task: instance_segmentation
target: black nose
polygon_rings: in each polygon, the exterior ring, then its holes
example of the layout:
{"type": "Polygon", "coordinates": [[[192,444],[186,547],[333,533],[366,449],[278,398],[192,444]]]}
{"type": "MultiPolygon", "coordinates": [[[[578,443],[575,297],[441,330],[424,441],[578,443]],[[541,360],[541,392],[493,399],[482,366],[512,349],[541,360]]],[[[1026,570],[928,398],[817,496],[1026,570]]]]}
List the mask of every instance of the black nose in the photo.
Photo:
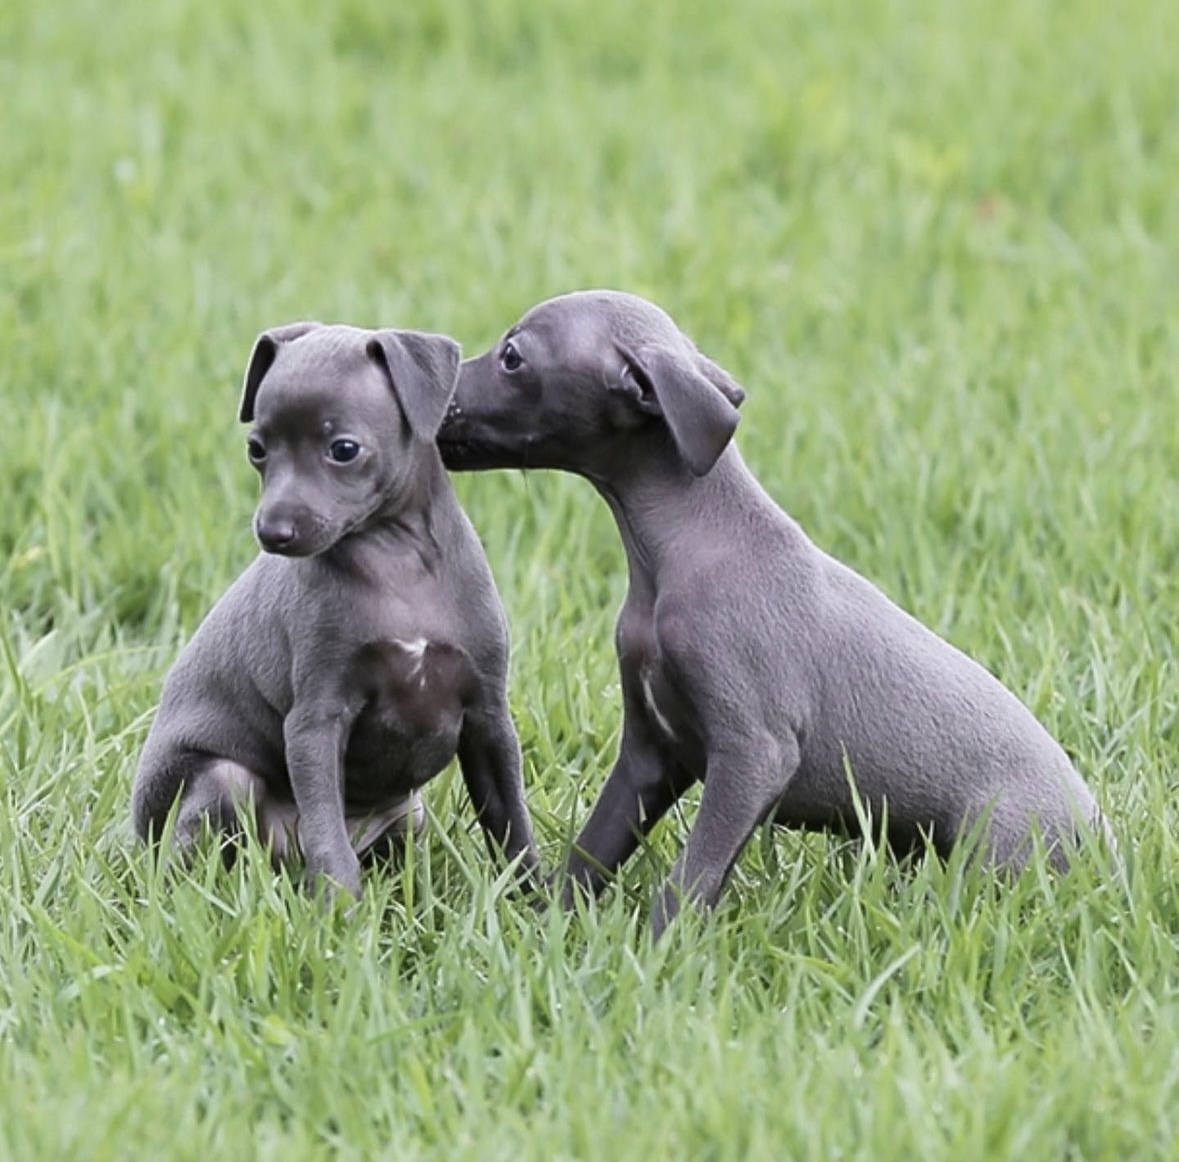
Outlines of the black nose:
{"type": "Polygon", "coordinates": [[[291,545],[295,537],[295,528],[293,522],[288,519],[259,519],[256,523],[256,537],[265,550],[273,552],[280,552],[291,545]]]}

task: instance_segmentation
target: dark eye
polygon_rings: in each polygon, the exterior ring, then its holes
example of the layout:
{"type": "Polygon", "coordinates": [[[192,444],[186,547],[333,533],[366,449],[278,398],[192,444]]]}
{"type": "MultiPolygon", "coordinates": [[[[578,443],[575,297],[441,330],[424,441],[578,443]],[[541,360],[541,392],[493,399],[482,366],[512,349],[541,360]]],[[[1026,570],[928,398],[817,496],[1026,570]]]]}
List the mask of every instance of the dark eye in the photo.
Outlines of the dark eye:
{"type": "Polygon", "coordinates": [[[356,459],[360,451],[360,446],[356,441],[349,439],[337,439],[332,442],[328,449],[329,458],[336,463],[347,463],[356,459]]]}
{"type": "Polygon", "coordinates": [[[501,352],[500,359],[500,364],[504,371],[511,373],[519,369],[523,361],[519,353],[514,344],[509,341],[504,346],[501,352]]]}
{"type": "Polygon", "coordinates": [[[266,457],[266,449],[260,440],[254,437],[247,439],[247,454],[250,461],[253,465],[258,465],[265,461],[266,457]]]}

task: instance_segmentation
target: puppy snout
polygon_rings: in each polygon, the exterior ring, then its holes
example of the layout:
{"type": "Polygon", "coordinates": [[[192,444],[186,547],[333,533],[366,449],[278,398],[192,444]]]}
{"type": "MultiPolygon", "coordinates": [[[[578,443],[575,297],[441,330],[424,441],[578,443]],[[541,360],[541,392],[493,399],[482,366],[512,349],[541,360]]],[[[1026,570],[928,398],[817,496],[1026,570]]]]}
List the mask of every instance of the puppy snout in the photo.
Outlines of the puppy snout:
{"type": "Polygon", "coordinates": [[[273,517],[260,514],[255,523],[255,533],[260,544],[265,551],[276,553],[282,553],[290,548],[295,541],[296,531],[293,520],[285,517],[273,517]]]}

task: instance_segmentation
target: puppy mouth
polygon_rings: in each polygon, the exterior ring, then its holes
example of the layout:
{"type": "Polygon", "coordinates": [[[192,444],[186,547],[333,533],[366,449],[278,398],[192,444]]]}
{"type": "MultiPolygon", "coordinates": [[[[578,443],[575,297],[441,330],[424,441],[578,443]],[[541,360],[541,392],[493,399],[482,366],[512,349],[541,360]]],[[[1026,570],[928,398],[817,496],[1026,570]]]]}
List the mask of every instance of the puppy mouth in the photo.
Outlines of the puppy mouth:
{"type": "Polygon", "coordinates": [[[452,400],[448,408],[441,428],[436,439],[436,444],[446,469],[458,471],[511,466],[511,458],[505,459],[503,450],[491,441],[473,431],[474,425],[461,406],[452,400]]]}
{"type": "Polygon", "coordinates": [[[451,469],[464,467],[477,453],[476,447],[471,441],[463,439],[450,439],[439,436],[436,442],[439,452],[446,467],[451,469]]]}
{"type": "Polygon", "coordinates": [[[446,468],[452,471],[523,468],[530,467],[530,454],[534,442],[532,437],[519,431],[510,431],[506,433],[488,432],[486,425],[471,420],[458,405],[452,404],[436,440],[436,445],[446,468]]]}
{"type": "Polygon", "coordinates": [[[440,435],[437,440],[439,452],[446,468],[457,471],[518,466],[521,458],[508,453],[503,449],[486,441],[470,438],[456,438],[440,435]]]}
{"type": "Polygon", "coordinates": [[[323,551],[321,547],[300,541],[294,541],[281,544],[274,544],[270,545],[260,542],[260,546],[263,551],[271,555],[288,558],[302,558],[314,556],[323,551]]]}

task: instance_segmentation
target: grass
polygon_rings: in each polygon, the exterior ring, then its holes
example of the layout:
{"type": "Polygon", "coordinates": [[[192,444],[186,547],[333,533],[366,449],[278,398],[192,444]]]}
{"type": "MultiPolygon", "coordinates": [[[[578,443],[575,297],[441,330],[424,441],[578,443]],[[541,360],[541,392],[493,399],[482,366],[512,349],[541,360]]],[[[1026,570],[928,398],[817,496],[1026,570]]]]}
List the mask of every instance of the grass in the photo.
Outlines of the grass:
{"type": "MultiPolygon", "coordinates": [[[[1170,1158],[1179,1126],[1177,702],[1179,255],[1179,8],[1150,2],[769,3],[429,3],[44,2],[0,11],[0,336],[0,604],[0,1158],[713,1158],[1170,1158]],[[645,935],[649,898],[690,824],[690,803],[596,906],[568,916],[525,908],[486,859],[452,770],[430,792],[435,824],[399,873],[373,877],[354,916],[324,915],[254,855],[225,872],[210,858],[186,877],[160,878],[130,839],[129,782],[164,672],[204,612],[253,553],[248,524],[255,488],[235,416],[239,380],[256,331],[300,316],[445,330],[476,352],[536,300],[589,284],[624,287],[656,298],[750,390],[739,442],[766,487],[827,547],[1000,675],[1064,743],[1107,807],[1127,851],[1125,886],[1088,860],[1063,880],[1036,866],[1008,892],[953,863],[908,869],[832,837],[766,833],[751,845],[716,916],[686,919],[656,948],[645,935]]],[[[618,742],[618,692],[610,632],[625,576],[609,514],[579,480],[498,474],[458,482],[502,588],[514,632],[513,698],[542,848],[554,863],[599,786],[618,742]]]]}

